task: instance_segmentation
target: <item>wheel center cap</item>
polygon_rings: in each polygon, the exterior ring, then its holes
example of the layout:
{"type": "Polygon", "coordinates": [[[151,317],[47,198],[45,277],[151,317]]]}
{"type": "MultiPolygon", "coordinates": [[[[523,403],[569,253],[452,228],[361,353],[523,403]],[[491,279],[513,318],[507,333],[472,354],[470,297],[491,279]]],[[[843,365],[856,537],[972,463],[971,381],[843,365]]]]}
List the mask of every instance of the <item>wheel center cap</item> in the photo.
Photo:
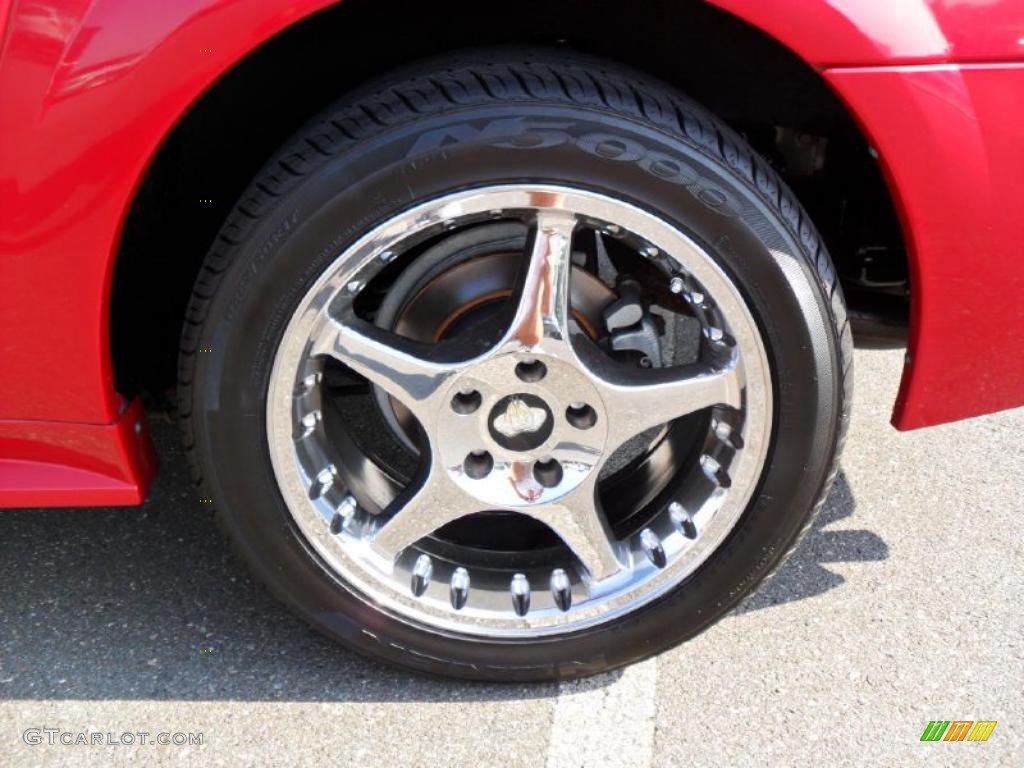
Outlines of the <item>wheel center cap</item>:
{"type": "Polygon", "coordinates": [[[531,451],[545,443],[552,433],[554,422],[550,408],[541,397],[526,393],[516,393],[505,397],[498,401],[492,409],[488,418],[488,426],[492,438],[501,446],[513,451],[531,451]]]}
{"type": "Polygon", "coordinates": [[[518,510],[552,503],[578,488],[601,462],[608,428],[599,392],[580,369],[549,354],[539,358],[529,353],[498,354],[476,364],[452,380],[446,395],[449,404],[438,413],[435,440],[441,464],[452,481],[482,504],[483,509],[518,510]],[[591,420],[577,419],[574,404],[583,403],[591,412],[591,420]]]}

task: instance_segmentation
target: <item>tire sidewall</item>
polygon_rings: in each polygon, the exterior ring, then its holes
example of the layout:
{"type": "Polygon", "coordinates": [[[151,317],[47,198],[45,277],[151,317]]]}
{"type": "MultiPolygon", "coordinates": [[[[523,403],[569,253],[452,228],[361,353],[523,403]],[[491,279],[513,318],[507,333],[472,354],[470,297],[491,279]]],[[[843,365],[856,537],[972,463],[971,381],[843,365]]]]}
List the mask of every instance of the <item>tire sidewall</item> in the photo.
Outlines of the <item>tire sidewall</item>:
{"type": "Polygon", "coordinates": [[[196,448],[209,490],[231,537],[255,573],[289,606],[320,629],[358,649],[419,670],[481,678],[532,679],[578,675],[616,667],[660,651],[690,637],[727,612],[770,571],[801,530],[828,476],[840,427],[837,337],[824,289],[799,240],[773,208],[737,174],[697,144],[642,121],[582,107],[525,103],[464,109],[385,129],[323,162],[276,201],[235,249],[210,308],[199,346],[210,350],[197,361],[193,405],[196,448]],[[621,619],[571,634],[527,641],[491,641],[422,627],[379,610],[335,577],[298,531],[276,484],[267,446],[266,397],[275,354],[291,315],[310,287],[347,247],[371,228],[415,205],[465,188],[522,182],[560,184],[622,198],[672,223],[703,245],[737,284],[759,326],[772,369],[774,403],[772,440],[758,491],[731,535],[694,574],[662,598],[621,619]]]}

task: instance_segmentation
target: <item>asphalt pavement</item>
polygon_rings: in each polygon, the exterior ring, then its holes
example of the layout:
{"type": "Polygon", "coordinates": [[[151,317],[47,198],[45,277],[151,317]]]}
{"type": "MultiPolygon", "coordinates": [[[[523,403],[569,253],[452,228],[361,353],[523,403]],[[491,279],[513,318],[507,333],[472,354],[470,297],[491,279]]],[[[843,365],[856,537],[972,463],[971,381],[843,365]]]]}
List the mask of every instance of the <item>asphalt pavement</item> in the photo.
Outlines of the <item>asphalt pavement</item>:
{"type": "Polygon", "coordinates": [[[140,508],[3,511],[0,520],[0,765],[81,765],[129,764],[400,766],[546,766],[697,766],[1024,765],[1024,409],[912,433],[897,433],[888,424],[903,352],[859,350],[856,355],[854,418],[838,481],[818,522],[786,565],[740,609],[686,645],[624,671],[563,685],[483,685],[429,679],[386,668],[333,645],[287,613],[246,576],[190,489],[172,424],[153,424],[164,464],[150,500],[140,508]],[[997,721],[987,742],[920,742],[930,720],[997,721]],[[187,741],[189,733],[201,736],[202,744],[154,744],[158,738],[187,741]]]}

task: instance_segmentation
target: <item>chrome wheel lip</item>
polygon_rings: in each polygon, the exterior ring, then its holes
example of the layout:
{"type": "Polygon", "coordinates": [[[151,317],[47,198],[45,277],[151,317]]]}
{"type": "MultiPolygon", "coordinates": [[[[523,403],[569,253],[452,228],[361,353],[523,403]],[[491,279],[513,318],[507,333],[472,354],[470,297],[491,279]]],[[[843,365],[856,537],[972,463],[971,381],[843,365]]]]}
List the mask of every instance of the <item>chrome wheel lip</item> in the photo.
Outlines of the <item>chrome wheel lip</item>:
{"type": "MultiPolygon", "coordinates": [[[[338,580],[362,599],[401,620],[435,630],[488,638],[537,638],[593,627],[635,611],[682,583],[720,546],[744,513],[763,471],[772,427],[771,371],[758,328],[734,282],[698,244],[670,223],[631,204],[599,193],[566,186],[530,184],[490,186],[463,191],[417,205],[376,227],[339,255],[304,296],[287,326],[273,363],[266,411],[269,454],[282,496],[300,531],[338,580]],[[447,584],[435,579],[418,595],[408,586],[428,570],[417,551],[388,567],[363,539],[338,532],[338,509],[318,506],[314,489],[337,482],[327,466],[312,474],[296,456],[296,433],[311,428],[306,416],[296,424],[296,402],[309,399],[308,413],[317,412],[318,382],[309,365],[310,340],[325,309],[338,299],[358,293],[375,270],[392,259],[398,245],[466,219],[485,219],[494,212],[537,210],[541,207],[569,211],[589,222],[610,224],[641,237],[648,245],[648,255],[655,253],[677,268],[665,274],[675,293],[686,290],[679,282],[681,272],[702,288],[690,301],[695,308],[725,318],[744,374],[742,444],[735,466],[729,465],[730,487],[717,487],[693,515],[685,507],[667,508],[630,546],[631,567],[617,579],[571,586],[571,607],[564,611],[558,604],[565,596],[565,573],[552,574],[550,606],[537,599],[523,614],[515,598],[525,587],[515,574],[505,612],[475,607],[470,599],[456,596],[456,585],[472,595],[472,574],[454,564],[447,584]]],[[[725,441],[732,439],[729,423],[716,421],[709,434],[725,441]]],[[[721,469],[710,453],[702,458],[702,466],[709,479],[721,469]]],[[[721,328],[708,327],[709,338],[722,337],[721,328]]],[[[342,531],[350,518],[342,516],[342,531]]]]}

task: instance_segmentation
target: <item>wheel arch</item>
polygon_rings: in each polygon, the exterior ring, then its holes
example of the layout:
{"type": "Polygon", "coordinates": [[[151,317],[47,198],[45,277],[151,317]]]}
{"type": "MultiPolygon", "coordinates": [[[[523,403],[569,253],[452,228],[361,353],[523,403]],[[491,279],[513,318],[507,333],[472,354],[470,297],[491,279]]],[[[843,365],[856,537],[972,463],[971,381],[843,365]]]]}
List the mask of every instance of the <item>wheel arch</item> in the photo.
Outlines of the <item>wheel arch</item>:
{"type": "MultiPolygon", "coordinates": [[[[822,77],[814,58],[803,57],[739,16],[742,10],[763,23],[755,4],[736,2],[697,3],[650,2],[643,19],[619,50],[609,43],[608,22],[629,8],[623,0],[547,3],[525,0],[516,16],[529,21],[494,30],[485,13],[464,0],[408,5],[396,0],[313,0],[288,19],[261,25],[259,34],[245,36],[249,44],[208,74],[161,129],[127,205],[110,278],[110,353],[117,391],[129,395],[172,387],[178,340],[187,298],[202,259],[219,226],[264,161],[306,119],[317,113],[339,94],[414,57],[435,55],[462,47],[490,44],[560,44],[611,58],[655,74],[689,93],[736,127],[758,134],[767,151],[772,149],[771,129],[780,124],[829,135],[842,144],[857,172],[870,176],[864,189],[898,250],[903,246],[889,189],[867,158],[867,143],[854,117],[822,77]],[[140,287],[158,278],[166,296],[156,303],[140,287]],[[578,23],[583,5],[588,9],[588,24],[578,23]],[[381,50],[385,32],[394,50],[381,50]],[[156,345],[143,348],[143,331],[156,345]]],[[[818,224],[833,254],[853,248],[818,224]]],[[[878,51],[861,42],[860,56],[878,55],[878,51]]],[[[793,4],[819,14],[817,2],[793,4]]],[[[799,188],[797,194],[818,218],[799,188]]]]}

